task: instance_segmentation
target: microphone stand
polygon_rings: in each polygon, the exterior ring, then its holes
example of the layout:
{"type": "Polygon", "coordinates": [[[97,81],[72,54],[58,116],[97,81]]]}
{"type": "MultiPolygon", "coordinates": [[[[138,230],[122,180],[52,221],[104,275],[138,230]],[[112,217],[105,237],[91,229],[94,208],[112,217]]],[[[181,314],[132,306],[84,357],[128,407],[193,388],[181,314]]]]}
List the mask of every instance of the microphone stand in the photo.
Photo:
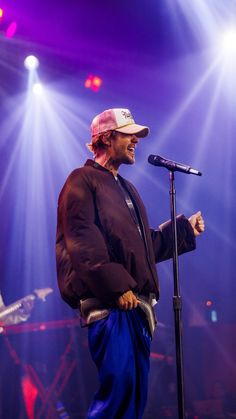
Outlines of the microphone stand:
{"type": "Polygon", "coordinates": [[[178,260],[177,230],[176,221],[176,193],[174,181],[174,172],[178,171],[199,176],[203,176],[201,172],[190,167],[190,166],[172,161],[157,155],[149,155],[148,160],[149,163],[155,166],[159,166],[164,167],[169,170],[170,190],[169,189],[170,196],[171,218],[172,234],[173,256],[173,266],[174,288],[173,304],[175,325],[176,360],[177,380],[178,410],[178,415],[179,419],[185,419],[184,381],[183,360],[182,322],[182,299],[180,295],[179,279],[178,260]]]}
{"type": "Polygon", "coordinates": [[[176,356],[177,384],[178,408],[178,415],[179,419],[185,419],[185,409],[184,386],[183,356],[182,322],[182,299],[180,295],[179,277],[178,254],[177,234],[176,217],[176,193],[174,179],[174,171],[169,170],[170,187],[169,191],[170,197],[171,221],[172,229],[173,253],[173,271],[174,285],[173,308],[174,312],[175,334],[176,356]]]}

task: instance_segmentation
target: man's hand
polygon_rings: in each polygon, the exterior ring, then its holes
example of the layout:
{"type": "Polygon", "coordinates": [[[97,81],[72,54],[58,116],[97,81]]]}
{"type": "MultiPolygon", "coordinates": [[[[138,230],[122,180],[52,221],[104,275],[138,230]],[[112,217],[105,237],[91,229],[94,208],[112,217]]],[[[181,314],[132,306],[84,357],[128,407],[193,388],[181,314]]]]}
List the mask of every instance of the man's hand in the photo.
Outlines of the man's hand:
{"type": "Polygon", "coordinates": [[[196,212],[198,213],[192,215],[188,220],[190,223],[193,229],[195,237],[199,236],[205,229],[204,219],[203,218],[200,211],[196,212]]]}
{"type": "Polygon", "coordinates": [[[129,290],[120,296],[117,300],[117,304],[120,309],[125,310],[130,310],[137,307],[139,303],[139,301],[131,290],[129,290]]]}

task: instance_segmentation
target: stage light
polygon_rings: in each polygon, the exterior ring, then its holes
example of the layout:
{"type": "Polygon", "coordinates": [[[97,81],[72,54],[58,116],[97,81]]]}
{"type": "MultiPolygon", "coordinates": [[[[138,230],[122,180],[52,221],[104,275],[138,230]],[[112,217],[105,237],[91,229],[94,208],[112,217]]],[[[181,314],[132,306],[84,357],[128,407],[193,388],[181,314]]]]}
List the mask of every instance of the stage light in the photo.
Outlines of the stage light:
{"type": "Polygon", "coordinates": [[[230,29],[223,34],[221,42],[221,46],[223,53],[227,54],[228,55],[236,54],[236,29],[230,29]]]}
{"type": "Polygon", "coordinates": [[[211,321],[214,323],[218,322],[218,318],[216,310],[212,310],[211,313],[211,321]]]}
{"type": "Polygon", "coordinates": [[[99,87],[101,86],[102,82],[101,78],[96,76],[93,78],[93,83],[94,87],[100,88],[99,87]]]}
{"type": "Polygon", "coordinates": [[[37,82],[38,83],[34,83],[32,87],[32,91],[34,94],[39,96],[42,95],[43,91],[43,87],[41,83],[37,82]]]}
{"type": "Polygon", "coordinates": [[[3,12],[4,13],[2,8],[0,8],[0,22],[3,16],[3,12]]]}
{"type": "Polygon", "coordinates": [[[14,36],[17,29],[17,24],[16,22],[12,22],[8,27],[5,34],[6,38],[12,38],[14,36]]]}
{"type": "Polygon", "coordinates": [[[102,79],[100,77],[92,75],[89,75],[85,81],[84,85],[85,87],[90,89],[95,92],[97,92],[99,91],[102,84],[102,79]]]}
{"type": "Polygon", "coordinates": [[[212,305],[212,301],[211,300],[207,300],[206,302],[206,306],[209,307],[213,306],[212,305]]]}
{"type": "Polygon", "coordinates": [[[85,81],[84,86],[87,88],[91,88],[91,84],[92,84],[91,78],[87,78],[85,81]]]}
{"type": "Polygon", "coordinates": [[[39,67],[39,62],[38,58],[33,55],[30,55],[26,57],[24,61],[24,65],[27,70],[32,71],[30,70],[34,70],[39,67]]]}

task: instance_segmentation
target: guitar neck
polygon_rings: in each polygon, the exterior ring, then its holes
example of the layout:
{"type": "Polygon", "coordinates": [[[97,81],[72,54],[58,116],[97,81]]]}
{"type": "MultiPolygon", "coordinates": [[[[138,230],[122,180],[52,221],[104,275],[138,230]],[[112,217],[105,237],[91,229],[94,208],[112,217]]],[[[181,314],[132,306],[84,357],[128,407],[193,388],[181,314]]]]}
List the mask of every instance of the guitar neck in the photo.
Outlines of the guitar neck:
{"type": "Polygon", "coordinates": [[[21,308],[23,308],[23,304],[36,299],[36,297],[34,294],[30,294],[26,296],[9,305],[4,307],[4,309],[0,311],[0,319],[2,319],[11,314],[13,314],[18,310],[21,308]]]}

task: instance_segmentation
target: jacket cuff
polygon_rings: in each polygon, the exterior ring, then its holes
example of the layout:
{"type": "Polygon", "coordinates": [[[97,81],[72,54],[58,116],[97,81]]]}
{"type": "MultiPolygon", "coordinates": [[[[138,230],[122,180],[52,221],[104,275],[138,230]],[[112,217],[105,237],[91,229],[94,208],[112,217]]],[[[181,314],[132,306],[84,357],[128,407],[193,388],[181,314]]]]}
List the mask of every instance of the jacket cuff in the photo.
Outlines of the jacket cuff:
{"type": "MultiPolygon", "coordinates": [[[[196,248],[196,237],[195,237],[193,229],[187,218],[182,214],[176,217],[177,233],[178,249],[178,253],[179,255],[193,250],[196,248]]],[[[164,236],[165,236],[165,240],[170,241],[172,240],[172,232],[171,221],[166,222],[160,226],[160,229],[164,236]]]]}

